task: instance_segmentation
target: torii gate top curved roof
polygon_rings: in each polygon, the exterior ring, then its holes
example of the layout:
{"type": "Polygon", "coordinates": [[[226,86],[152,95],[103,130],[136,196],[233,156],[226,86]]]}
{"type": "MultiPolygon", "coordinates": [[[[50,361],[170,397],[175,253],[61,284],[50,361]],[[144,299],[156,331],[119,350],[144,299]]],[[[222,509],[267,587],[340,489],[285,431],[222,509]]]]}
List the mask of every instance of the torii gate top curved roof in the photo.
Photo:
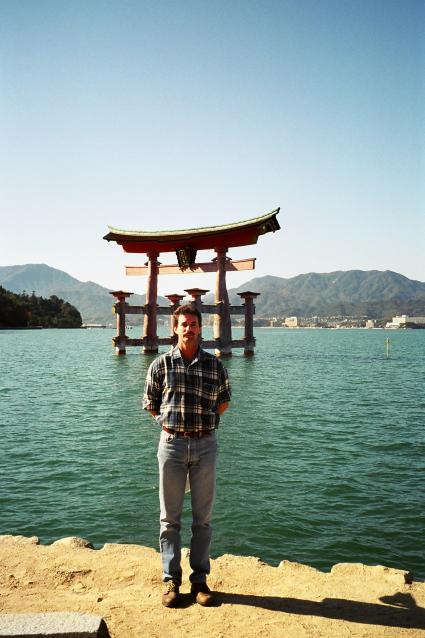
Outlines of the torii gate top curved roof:
{"type": "Polygon", "coordinates": [[[108,241],[113,241],[122,246],[125,252],[132,253],[145,253],[153,251],[160,252],[173,252],[179,249],[190,248],[196,250],[226,248],[249,245],[257,243],[258,237],[260,235],[279,230],[280,226],[276,218],[280,208],[278,208],[269,213],[252,219],[231,224],[182,230],[166,231],[137,231],[123,230],[108,226],[109,231],[103,238],[108,241]]]}

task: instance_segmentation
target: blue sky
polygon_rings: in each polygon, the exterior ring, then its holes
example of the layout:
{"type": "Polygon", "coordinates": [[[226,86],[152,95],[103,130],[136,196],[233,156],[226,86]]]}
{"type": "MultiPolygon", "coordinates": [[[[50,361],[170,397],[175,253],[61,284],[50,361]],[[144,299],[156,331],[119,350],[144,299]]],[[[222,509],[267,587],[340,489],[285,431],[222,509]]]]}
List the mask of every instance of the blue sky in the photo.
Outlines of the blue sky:
{"type": "MultiPolygon", "coordinates": [[[[414,279],[425,281],[425,66],[425,3],[414,0],[173,1],[0,0],[0,204],[1,208],[0,265],[44,262],[83,280],[92,280],[108,287],[145,291],[145,279],[124,276],[124,264],[143,264],[143,256],[127,255],[115,244],[101,240],[109,224],[121,228],[154,230],[211,225],[249,219],[280,206],[281,232],[260,237],[258,245],[231,251],[233,258],[257,257],[256,271],[229,275],[229,288],[266,274],[289,277],[302,273],[355,269],[392,269],[414,279]]],[[[164,294],[195,286],[213,288],[213,275],[163,276],[159,289],[164,294]]],[[[176,263],[175,254],[161,255],[162,263],[176,263]]],[[[214,254],[199,253],[200,260],[208,260],[214,254]]]]}

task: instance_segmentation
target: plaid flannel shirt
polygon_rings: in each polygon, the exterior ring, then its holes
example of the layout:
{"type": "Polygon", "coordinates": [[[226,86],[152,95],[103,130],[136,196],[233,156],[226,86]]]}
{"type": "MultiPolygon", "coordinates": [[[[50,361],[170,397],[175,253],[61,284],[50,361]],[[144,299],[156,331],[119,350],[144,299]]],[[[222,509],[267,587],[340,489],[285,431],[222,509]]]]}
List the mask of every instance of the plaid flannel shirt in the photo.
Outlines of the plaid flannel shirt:
{"type": "Polygon", "coordinates": [[[178,431],[190,431],[197,432],[216,429],[219,423],[218,404],[230,401],[231,390],[226,369],[217,357],[199,348],[198,354],[190,364],[185,363],[178,346],[155,359],[149,367],[145,384],[143,406],[145,410],[158,412],[156,419],[160,425],[178,431]]]}

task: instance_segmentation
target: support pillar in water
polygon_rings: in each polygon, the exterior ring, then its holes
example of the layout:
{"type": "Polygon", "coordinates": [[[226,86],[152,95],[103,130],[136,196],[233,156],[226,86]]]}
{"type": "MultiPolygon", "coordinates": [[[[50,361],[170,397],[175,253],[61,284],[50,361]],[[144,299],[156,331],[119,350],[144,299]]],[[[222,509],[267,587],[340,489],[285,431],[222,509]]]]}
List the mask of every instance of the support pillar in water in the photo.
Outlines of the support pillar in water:
{"type": "Polygon", "coordinates": [[[126,320],[125,316],[126,298],[131,296],[134,293],[127,292],[121,290],[109,293],[114,296],[117,300],[113,307],[116,315],[117,334],[112,340],[115,347],[115,351],[117,355],[122,355],[126,354],[126,320]]]}
{"type": "Polygon", "coordinates": [[[244,301],[245,319],[245,330],[244,339],[245,343],[244,348],[244,356],[250,356],[254,355],[255,341],[253,330],[253,318],[255,309],[253,301],[260,293],[256,293],[249,291],[237,293],[244,301]]]}
{"type": "Polygon", "coordinates": [[[174,321],[173,314],[179,306],[181,301],[184,297],[184,295],[170,294],[165,297],[170,300],[171,305],[171,309],[172,313],[170,317],[170,336],[173,346],[175,346],[177,342],[177,337],[174,331],[174,321]]]}

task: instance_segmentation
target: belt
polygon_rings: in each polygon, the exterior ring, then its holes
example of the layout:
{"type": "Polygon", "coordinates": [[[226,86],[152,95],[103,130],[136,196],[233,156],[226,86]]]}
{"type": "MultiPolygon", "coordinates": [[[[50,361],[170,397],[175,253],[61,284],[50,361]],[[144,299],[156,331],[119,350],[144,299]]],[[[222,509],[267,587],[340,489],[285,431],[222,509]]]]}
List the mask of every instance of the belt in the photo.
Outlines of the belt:
{"type": "Polygon", "coordinates": [[[162,429],[166,432],[180,438],[200,438],[204,436],[208,436],[216,430],[205,430],[197,432],[193,431],[185,431],[183,432],[174,430],[163,426],[162,429]]]}

